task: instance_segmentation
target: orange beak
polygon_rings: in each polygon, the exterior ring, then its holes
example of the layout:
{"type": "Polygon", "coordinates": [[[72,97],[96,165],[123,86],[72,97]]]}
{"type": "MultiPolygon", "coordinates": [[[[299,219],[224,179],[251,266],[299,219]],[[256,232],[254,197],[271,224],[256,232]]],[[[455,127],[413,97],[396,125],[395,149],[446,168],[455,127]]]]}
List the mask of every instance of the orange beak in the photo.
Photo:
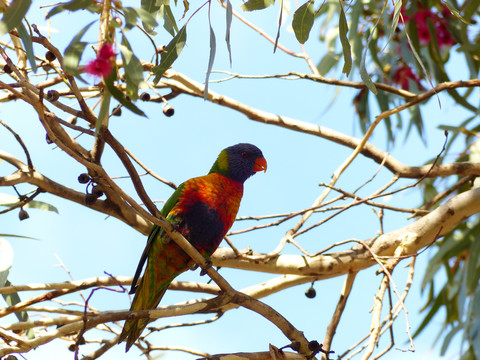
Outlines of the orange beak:
{"type": "Polygon", "coordinates": [[[256,159],[254,165],[253,170],[256,172],[262,171],[266,172],[267,168],[267,163],[265,159],[266,158],[261,157],[256,159]]]}

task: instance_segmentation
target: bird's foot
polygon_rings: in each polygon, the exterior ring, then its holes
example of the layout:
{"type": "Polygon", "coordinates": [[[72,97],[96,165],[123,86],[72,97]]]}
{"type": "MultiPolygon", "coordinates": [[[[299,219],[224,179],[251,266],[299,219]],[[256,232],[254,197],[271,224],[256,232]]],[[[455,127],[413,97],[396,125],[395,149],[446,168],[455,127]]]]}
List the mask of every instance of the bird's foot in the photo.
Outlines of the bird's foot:
{"type": "Polygon", "coordinates": [[[196,270],[199,266],[199,265],[192,261],[188,264],[189,269],[192,270],[196,270]]]}
{"type": "Polygon", "coordinates": [[[201,276],[205,275],[210,267],[212,267],[213,264],[211,260],[210,259],[206,259],[206,264],[204,268],[203,267],[200,273],[200,277],[201,276]]]}

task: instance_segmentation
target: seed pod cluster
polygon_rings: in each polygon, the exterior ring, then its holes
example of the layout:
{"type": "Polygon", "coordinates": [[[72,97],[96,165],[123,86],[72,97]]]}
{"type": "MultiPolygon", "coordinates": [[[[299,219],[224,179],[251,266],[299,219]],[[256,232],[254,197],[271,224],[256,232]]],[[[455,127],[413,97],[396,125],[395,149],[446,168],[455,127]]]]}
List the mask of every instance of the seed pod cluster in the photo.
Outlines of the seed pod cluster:
{"type": "Polygon", "coordinates": [[[94,182],[90,175],[86,173],[83,173],[78,176],[78,182],[82,184],[86,184],[86,193],[84,197],[84,203],[88,206],[90,206],[94,204],[98,198],[103,197],[104,193],[100,185],[94,182]]]}

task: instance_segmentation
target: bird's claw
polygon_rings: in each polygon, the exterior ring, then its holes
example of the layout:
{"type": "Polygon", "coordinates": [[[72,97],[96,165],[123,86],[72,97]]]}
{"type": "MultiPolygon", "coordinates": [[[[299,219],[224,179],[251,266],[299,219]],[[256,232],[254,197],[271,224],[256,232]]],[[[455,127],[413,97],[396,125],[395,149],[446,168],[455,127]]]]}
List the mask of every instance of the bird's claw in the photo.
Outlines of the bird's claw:
{"type": "Polygon", "coordinates": [[[191,261],[188,265],[189,269],[193,271],[194,270],[196,270],[199,266],[199,265],[192,261],[192,263],[191,261]]]}
{"type": "Polygon", "coordinates": [[[210,259],[206,259],[206,264],[204,268],[203,267],[200,273],[200,276],[202,276],[206,274],[209,268],[213,265],[211,260],[210,259]]]}

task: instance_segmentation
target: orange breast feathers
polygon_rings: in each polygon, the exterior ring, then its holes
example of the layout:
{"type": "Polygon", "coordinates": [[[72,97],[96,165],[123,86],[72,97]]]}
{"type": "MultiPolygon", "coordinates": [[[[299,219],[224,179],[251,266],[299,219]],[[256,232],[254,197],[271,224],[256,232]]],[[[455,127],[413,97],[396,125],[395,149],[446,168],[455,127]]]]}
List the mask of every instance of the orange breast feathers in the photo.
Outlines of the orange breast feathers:
{"type": "Polygon", "coordinates": [[[169,215],[179,215],[188,213],[191,208],[200,202],[205,205],[210,209],[216,212],[223,224],[225,232],[229,230],[235,220],[243,194],[243,184],[216,173],[212,173],[207,175],[190,179],[184,183],[184,187],[177,203],[172,210],[169,215]]]}

